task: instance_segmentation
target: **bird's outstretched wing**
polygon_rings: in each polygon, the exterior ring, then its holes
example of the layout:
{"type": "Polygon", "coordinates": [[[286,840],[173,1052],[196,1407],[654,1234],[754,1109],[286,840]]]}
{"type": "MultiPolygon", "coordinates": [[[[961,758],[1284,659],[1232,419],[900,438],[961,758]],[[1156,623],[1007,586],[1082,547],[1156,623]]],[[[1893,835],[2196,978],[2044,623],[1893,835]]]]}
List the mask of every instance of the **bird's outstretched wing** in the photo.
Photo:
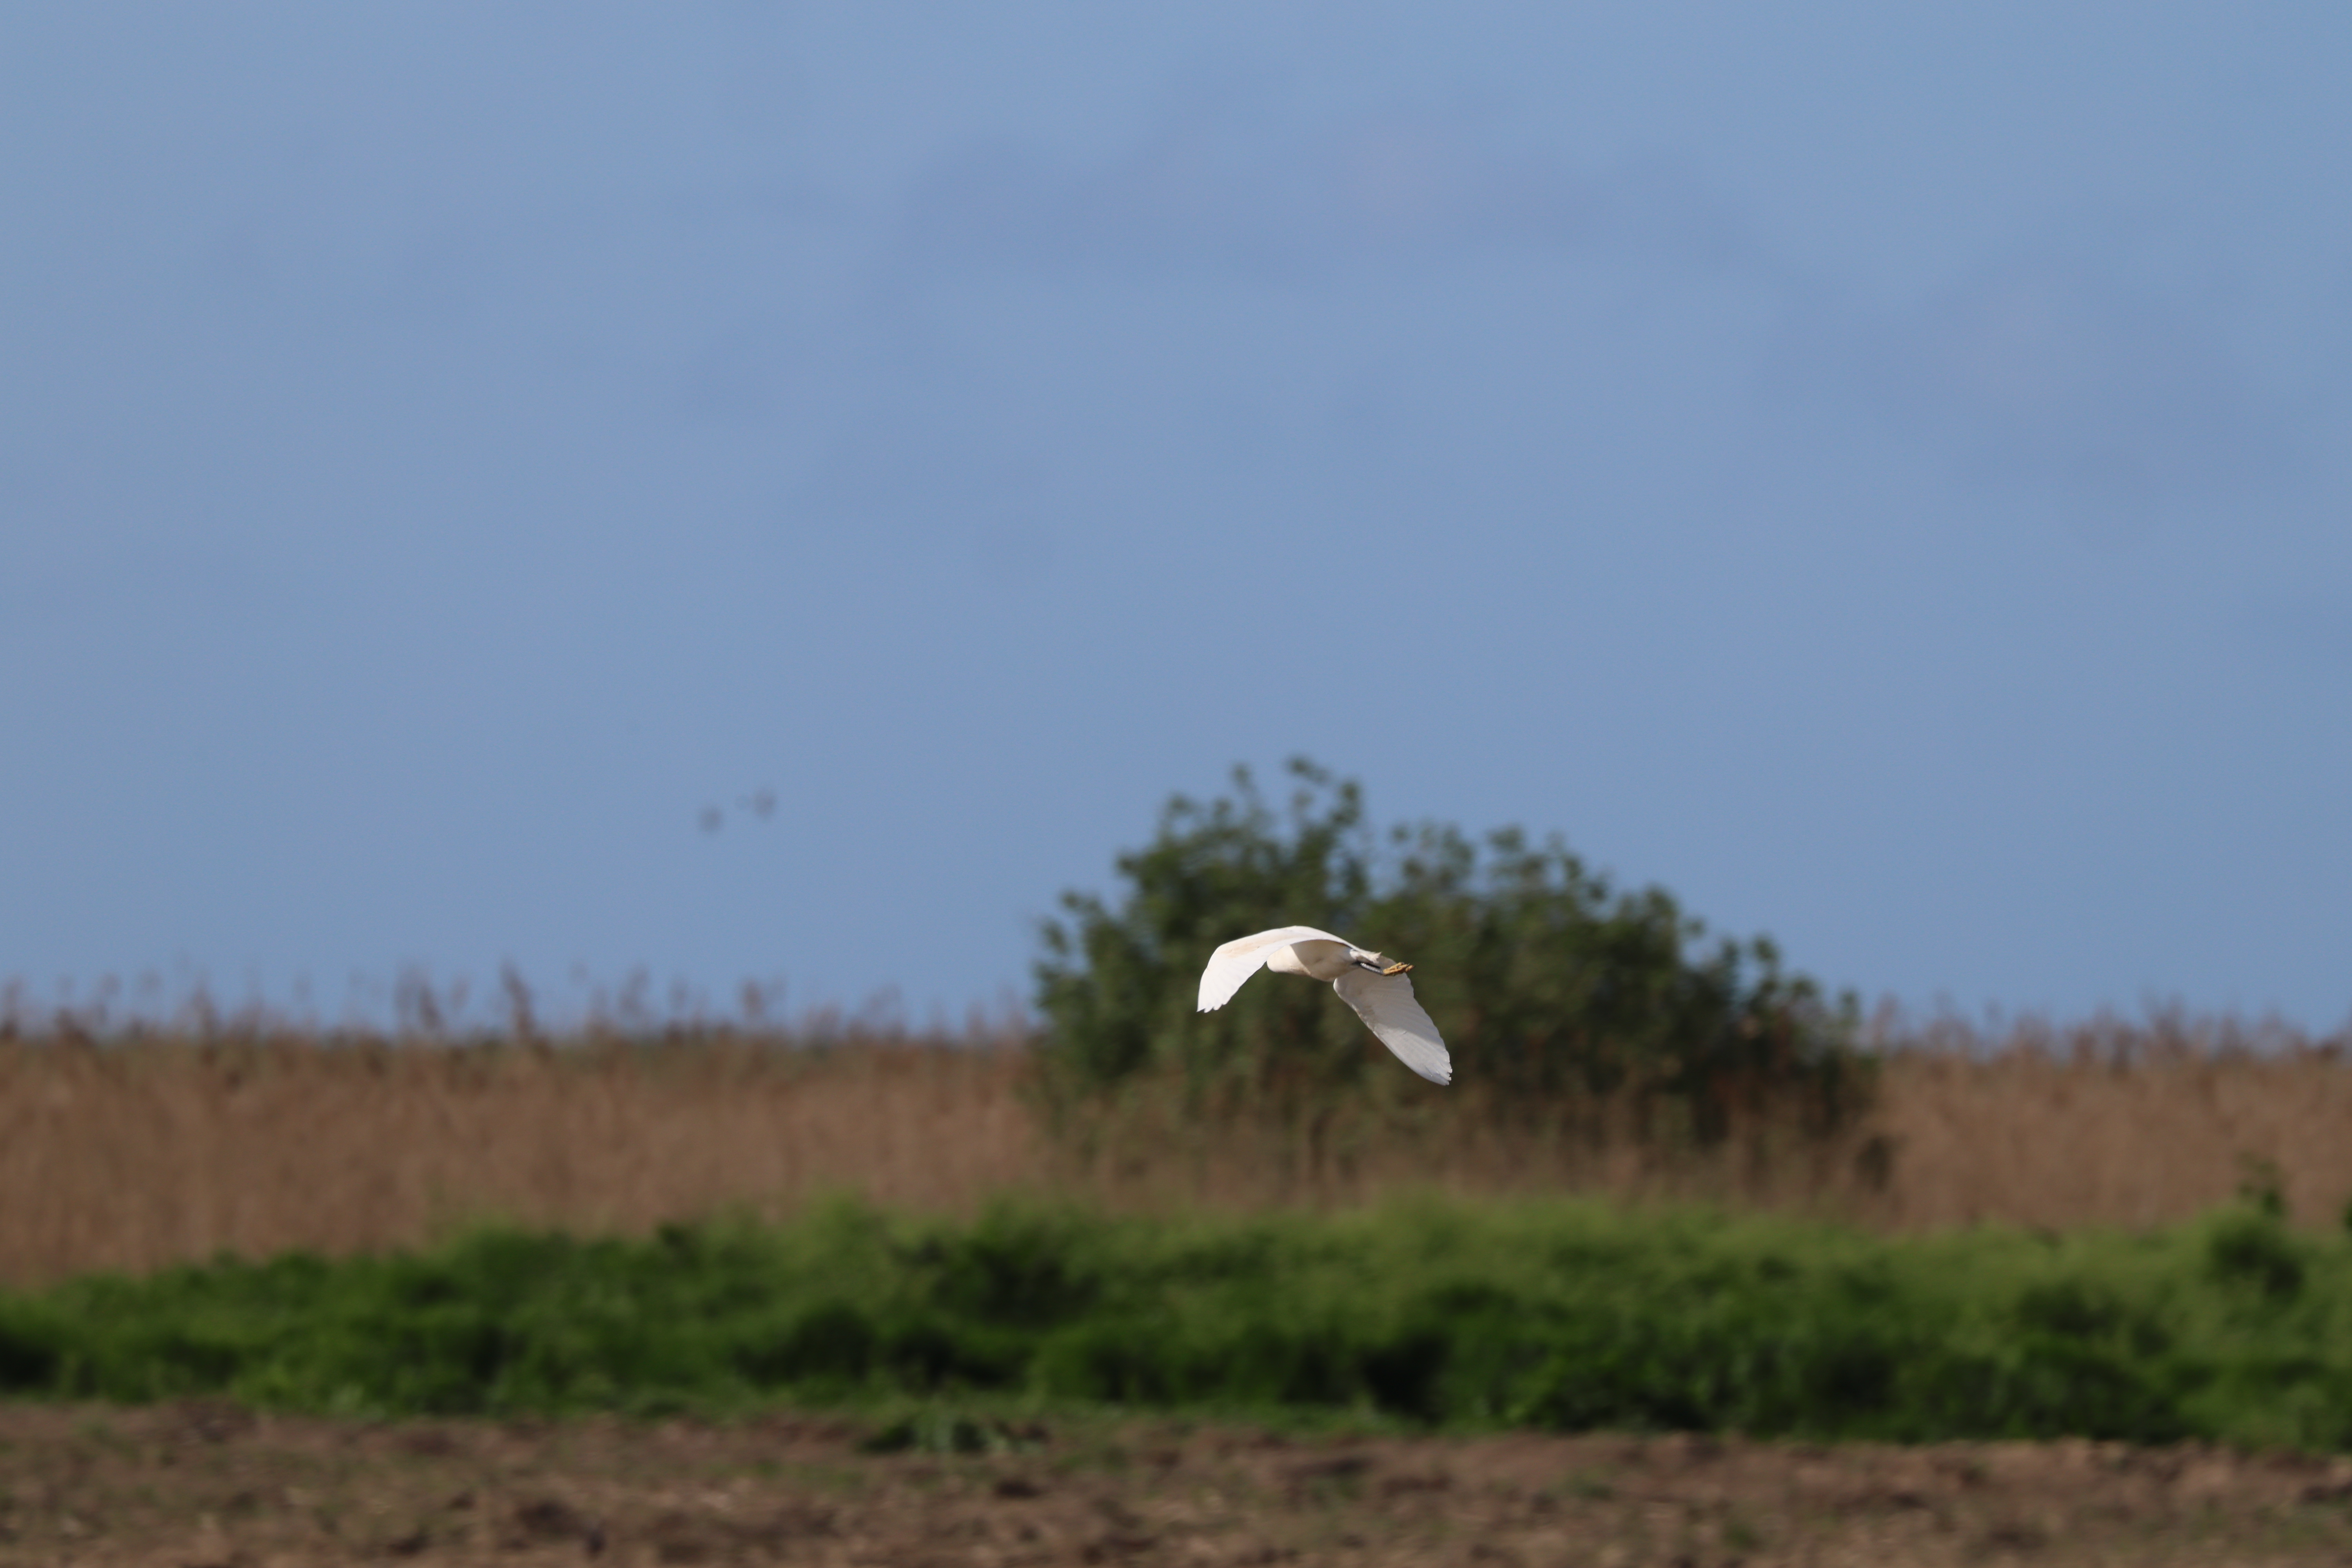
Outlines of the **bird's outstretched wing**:
{"type": "Polygon", "coordinates": [[[1247,979],[1260,968],[1272,950],[1303,941],[1318,940],[1345,943],[1344,940],[1313,928],[1291,926],[1264,931],[1225,942],[1213,952],[1202,975],[1196,1005],[1201,1012],[1223,1006],[1247,979]]]}
{"type": "Polygon", "coordinates": [[[1358,968],[1344,973],[1332,983],[1336,991],[1360,1016],[1379,1039],[1409,1068],[1424,1079],[1442,1085],[1451,1083],[1450,1058],[1435,1025],[1415,998],[1410,978],[1402,973],[1378,975],[1358,968]]]}

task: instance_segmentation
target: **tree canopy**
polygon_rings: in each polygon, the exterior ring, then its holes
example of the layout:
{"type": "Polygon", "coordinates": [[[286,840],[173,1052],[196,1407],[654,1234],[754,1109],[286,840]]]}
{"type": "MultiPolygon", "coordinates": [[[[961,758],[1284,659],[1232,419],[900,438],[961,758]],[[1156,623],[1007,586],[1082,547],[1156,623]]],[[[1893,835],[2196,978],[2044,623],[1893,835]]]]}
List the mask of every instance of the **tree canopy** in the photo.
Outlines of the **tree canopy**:
{"type": "MultiPolygon", "coordinates": [[[[1316,926],[1413,963],[1416,993],[1444,1035],[1457,1068],[1453,1093],[1484,1092],[1511,1114],[1539,1118],[1568,1102],[1622,1098],[1650,1113],[1673,1106],[1701,1142],[1720,1139],[1746,1110],[1795,1109],[1815,1126],[1838,1124],[1858,1105],[1864,1077],[1853,1046],[1853,1003],[1829,1005],[1812,979],[1785,971],[1769,939],[1715,941],[1659,887],[1619,890],[1552,837],[1536,844],[1516,827],[1473,839],[1451,825],[1423,823],[1376,833],[1367,822],[1360,787],[1300,758],[1287,766],[1294,788],[1277,811],[1245,768],[1235,769],[1233,793],[1202,804],[1178,795],[1163,809],[1153,840],[1116,861],[1124,889],[1115,904],[1086,892],[1064,894],[1064,918],[1046,921],[1036,976],[1046,1073],[1063,1093],[1096,1094],[1144,1079],[1181,1080],[1200,1103],[1277,1102],[1355,1090],[1395,1068],[1360,1022],[1321,986],[1258,979],[1216,1013],[1194,1011],[1196,980],[1212,950],[1232,937],[1290,923],[1316,926]]],[[[1397,1071],[1390,1094],[1417,1082],[1397,1071]]]]}

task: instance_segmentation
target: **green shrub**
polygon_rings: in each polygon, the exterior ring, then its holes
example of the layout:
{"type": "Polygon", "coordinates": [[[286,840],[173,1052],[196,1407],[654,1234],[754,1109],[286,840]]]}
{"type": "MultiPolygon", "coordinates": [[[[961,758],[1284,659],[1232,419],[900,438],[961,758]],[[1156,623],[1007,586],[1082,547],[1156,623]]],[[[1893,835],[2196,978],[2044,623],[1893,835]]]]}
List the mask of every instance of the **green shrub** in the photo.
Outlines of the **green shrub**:
{"type": "Polygon", "coordinates": [[[0,1395],[142,1401],[220,1394],[275,1408],[376,1415],[716,1411],[818,1401],[902,1415],[909,1399],[960,1415],[890,1441],[960,1451],[1018,1437],[988,1419],[1060,1402],[1478,1427],[1686,1429],[1921,1441],[2001,1436],[2352,1446],[2352,1241],[2273,1232],[2271,1217],[2241,1208],[2162,1233],[2050,1237],[1992,1230],[1893,1240],[1779,1218],[1550,1202],[1478,1205],[1424,1201],[1335,1215],[1128,1217],[1002,1205],[971,1221],[919,1221],[844,1207],[772,1229],[688,1226],[638,1241],[484,1232],[414,1257],[214,1264],[138,1279],[88,1279],[33,1298],[0,1296],[0,1395]]]}
{"type": "Polygon", "coordinates": [[[1413,963],[1415,992],[1446,1037],[1460,1086],[1479,1085],[1494,1108],[1533,1119],[1610,1096],[1646,1112],[1669,1105],[1699,1142],[1720,1140],[1746,1110],[1795,1110],[1814,1130],[1839,1125],[1862,1105],[1867,1066],[1852,1047],[1853,1004],[1828,1007],[1811,979],[1784,973],[1768,939],[1701,946],[1706,931],[1661,889],[1619,892],[1554,838],[1538,846],[1512,828],[1475,843],[1452,826],[1398,827],[1382,841],[1366,826],[1360,787],[1298,760],[1286,817],[1267,806],[1246,769],[1236,770],[1234,795],[1202,805],[1180,795],[1168,804],[1151,844],[1116,861],[1126,889],[1116,907],[1087,893],[1066,894],[1066,920],[1047,922],[1037,975],[1045,1081],[1060,1104],[1154,1077],[1181,1079],[1204,1112],[1244,1104],[1291,1107],[1361,1091],[1368,1068],[1387,1094],[1399,1092],[1390,1064],[1356,1017],[1319,986],[1253,983],[1217,1013],[1194,1011],[1198,976],[1214,947],[1235,936],[1286,924],[1312,925],[1413,963]]]}

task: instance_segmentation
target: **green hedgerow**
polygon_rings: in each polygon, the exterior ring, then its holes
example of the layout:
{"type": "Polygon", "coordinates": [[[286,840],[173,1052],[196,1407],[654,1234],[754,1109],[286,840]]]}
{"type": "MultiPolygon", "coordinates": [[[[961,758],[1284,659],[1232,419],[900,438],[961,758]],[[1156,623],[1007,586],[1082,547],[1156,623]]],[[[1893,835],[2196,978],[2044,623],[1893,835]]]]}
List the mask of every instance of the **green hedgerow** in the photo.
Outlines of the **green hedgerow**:
{"type": "Polygon", "coordinates": [[[1796,1110],[1817,1131],[1842,1124],[1864,1103],[1868,1065],[1853,1047],[1854,1005],[1828,1006],[1811,979],[1785,973],[1769,940],[1702,945],[1706,930],[1661,889],[1620,892],[1554,838],[1536,846],[1516,828],[1494,832],[1480,845],[1450,826],[1400,826],[1382,839],[1366,826],[1360,787],[1297,760],[1286,816],[1276,816],[1243,768],[1234,795],[1201,805],[1179,795],[1167,805],[1152,842],[1116,862],[1127,889],[1115,906],[1084,892],[1065,895],[1066,920],[1047,922],[1036,982],[1046,1083],[1063,1103],[1157,1074],[1182,1079],[1197,1105],[1279,1105],[1356,1092],[1380,1056],[1356,1017],[1315,987],[1253,984],[1217,1013],[1194,1011],[1196,981],[1213,949],[1233,937],[1290,923],[1318,927],[1414,963],[1415,991],[1448,1041],[1461,1085],[1478,1084],[1496,1106],[1539,1118],[1571,1100],[1617,1095],[1638,1106],[1674,1106],[1699,1142],[1720,1140],[1747,1109],[1796,1110]]]}

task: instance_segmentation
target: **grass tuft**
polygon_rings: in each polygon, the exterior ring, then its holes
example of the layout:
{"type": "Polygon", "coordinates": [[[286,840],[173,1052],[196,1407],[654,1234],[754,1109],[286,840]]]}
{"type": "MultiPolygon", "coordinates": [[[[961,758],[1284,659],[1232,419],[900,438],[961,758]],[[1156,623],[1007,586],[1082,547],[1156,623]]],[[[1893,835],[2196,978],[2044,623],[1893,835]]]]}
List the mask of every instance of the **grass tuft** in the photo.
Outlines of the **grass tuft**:
{"type": "MultiPolygon", "coordinates": [[[[1409,1426],[1714,1431],[1823,1438],[2086,1437],[2347,1448],[2352,1442],[2352,1239],[2295,1233],[2261,1207],[2241,1206],[2158,1233],[2047,1236],[1995,1228],[1898,1239],[1811,1222],[1685,1208],[1642,1211],[1552,1200],[1475,1205],[1424,1198],[1332,1215],[1119,1217],[1035,1204],[996,1203],[969,1221],[911,1218],[842,1202],[786,1225],[671,1225],[641,1240],[482,1230],[418,1253],[327,1261],[306,1253],[79,1280],[43,1293],[0,1298],[0,1393],[137,1402],[213,1394],[282,1410],[376,1415],[730,1413],[782,1402],[899,1409],[976,1396],[1000,1411],[1080,1405],[1309,1418],[1344,1415],[1409,1426]]],[[[958,1451],[1016,1444],[1023,1427],[1009,1415],[908,1417],[898,1446],[958,1451]]]]}

